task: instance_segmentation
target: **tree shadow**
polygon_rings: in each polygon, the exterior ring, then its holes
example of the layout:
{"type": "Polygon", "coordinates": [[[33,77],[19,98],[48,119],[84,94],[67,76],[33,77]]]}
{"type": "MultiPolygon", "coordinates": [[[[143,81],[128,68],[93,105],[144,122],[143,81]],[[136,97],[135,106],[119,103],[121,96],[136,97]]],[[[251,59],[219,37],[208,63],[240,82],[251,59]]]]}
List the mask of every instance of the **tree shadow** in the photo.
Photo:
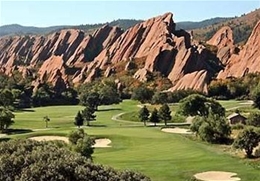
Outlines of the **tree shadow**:
{"type": "Polygon", "coordinates": [[[88,127],[108,127],[105,125],[91,125],[89,126],[85,126],[88,127]]]}
{"type": "Polygon", "coordinates": [[[0,142],[5,142],[10,140],[12,138],[0,138],[0,142]]]}
{"type": "Polygon", "coordinates": [[[6,131],[2,132],[8,135],[21,134],[23,134],[33,132],[31,129],[7,129],[9,130],[4,130],[6,131]]]}
{"type": "Polygon", "coordinates": [[[17,112],[35,112],[35,110],[29,109],[23,108],[25,109],[21,108],[23,109],[18,109],[14,111],[17,112]]]}
{"type": "Polygon", "coordinates": [[[104,112],[109,111],[122,110],[121,108],[109,108],[105,109],[97,110],[97,112],[104,112]]]}

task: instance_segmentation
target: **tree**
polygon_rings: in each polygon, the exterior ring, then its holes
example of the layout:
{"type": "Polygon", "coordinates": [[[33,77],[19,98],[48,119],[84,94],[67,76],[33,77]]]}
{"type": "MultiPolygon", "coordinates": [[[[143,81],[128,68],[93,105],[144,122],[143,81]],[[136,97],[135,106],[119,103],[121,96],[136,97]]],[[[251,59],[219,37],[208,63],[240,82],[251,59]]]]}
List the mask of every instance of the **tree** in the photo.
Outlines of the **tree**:
{"type": "Polygon", "coordinates": [[[252,157],[253,149],[258,146],[258,145],[260,141],[260,137],[259,133],[257,133],[253,128],[250,128],[246,129],[238,135],[233,144],[234,147],[238,149],[244,149],[248,158],[250,158],[252,157]]]}
{"type": "Polygon", "coordinates": [[[216,114],[220,116],[225,116],[225,109],[219,103],[212,99],[207,98],[201,95],[195,94],[193,94],[181,100],[179,108],[180,109],[176,112],[178,113],[187,116],[203,116],[207,117],[208,116],[210,111],[215,114],[216,114]]]}
{"type": "Polygon", "coordinates": [[[197,116],[196,116],[192,123],[190,128],[192,132],[195,132],[197,136],[198,136],[204,141],[206,141],[212,143],[222,143],[227,141],[231,133],[231,128],[226,119],[224,116],[220,116],[211,112],[210,113],[208,116],[209,117],[201,116],[203,117],[197,116]]]}
{"type": "Polygon", "coordinates": [[[141,122],[142,121],[144,124],[144,126],[146,126],[146,122],[149,118],[149,110],[145,107],[147,106],[143,106],[140,110],[138,116],[141,122]]]}
{"type": "Polygon", "coordinates": [[[152,99],[152,103],[155,104],[162,104],[166,102],[168,102],[168,96],[166,92],[157,92],[153,95],[152,99]]]}
{"type": "Polygon", "coordinates": [[[24,180],[31,181],[80,181],[86,180],[97,181],[117,181],[121,180],[128,181],[150,181],[150,179],[142,174],[129,171],[118,171],[110,167],[104,166],[90,162],[89,159],[74,152],[68,149],[67,145],[56,142],[40,142],[28,139],[12,139],[9,141],[0,142],[0,180],[3,181],[26,181],[24,180]]]}
{"type": "Polygon", "coordinates": [[[84,122],[84,120],[80,111],[79,110],[75,118],[74,124],[77,126],[78,126],[79,129],[81,125],[82,126],[84,122]]]}
{"type": "Polygon", "coordinates": [[[160,108],[159,111],[158,115],[159,113],[159,118],[164,121],[165,125],[166,127],[167,125],[167,121],[171,120],[172,116],[171,118],[171,111],[168,105],[167,104],[163,104],[160,108]]]}
{"type": "Polygon", "coordinates": [[[117,104],[121,102],[120,95],[118,93],[116,86],[112,84],[113,85],[105,85],[99,90],[99,94],[100,104],[104,105],[117,104]]]}
{"type": "Polygon", "coordinates": [[[154,125],[155,127],[157,122],[158,124],[160,121],[158,114],[158,112],[156,108],[155,108],[151,114],[150,118],[149,119],[150,122],[154,123],[154,125]]]}
{"type": "Polygon", "coordinates": [[[13,104],[15,100],[14,96],[10,90],[6,89],[5,89],[1,91],[0,94],[0,105],[6,108],[7,108],[13,105],[13,104]]]}
{"type": "Polygon", "coordinates": [[[87,121],[87,126],[90,126],[90,121],[92,121],[96,120],[95,117],[96,119],[96,115],[94,115],[95,111],[94,109],[89,106],[86,106],[84,110],[83,110],[81,114],[83,119],[83,120],[87,121]]]}
{"type": "Polygon", "coordinates": [[[153,94],[153,90],[150,89],[144,86],[141,86],[133,90],[132,97],[130,97],[134,100],[137,100],[141,102],[141,103],[150,102],[152,99],[153,94]]]}
{"type": "Polygon", "coordinates": [[[51,119],[47,116],[45,116],[44,115],[43,120],[46,124],[46,128],[48,128],[48,123],[50,120],[51,119]]]}
{"type": "Polygon", "coordinates": [[[9,109],[5,108],[1,108],[0,111],[0,131],[2,132],[4,131],[15,122],[12,120],[16,117],[15,116],[9,109]]]}
{"type": "Polygon", "coordinates": [[[100,101],[99,94],[96,92],[92,92],[93,91],[89,92],[84,92],[80,94],[80,101],[82,105],[91,107],[92,109],[97,110],[99,105],[100,105],[100,101]]]}
{"type": "Polygon", "coordinates": [[[78,129],[69,133],[68,138],[70,143],[74,144],[74,145],[78,143],[76,142],[80,139],[84,138],[84,134],[85,134],[83,129],[79,128],[81,129],[78,129]]]}
{"type": "Polygon", "coordinates": [[[250,114],[247,120],[247,124],[252,126],[259,127],[260,127],[260,113],[250,113],[250,114]]]}
{"type": "Polygon", "coordinates": [[[91,156],[94,152],[94,148],[93,146],[95,143],[94,139],[90,137],[87,133],[85,133],[83,129],[77,129],[79,130],[72,131],[68,136],[70,142],[73,146],[73,148],[74,150],[87,158],[91,158],[91,156]]]}

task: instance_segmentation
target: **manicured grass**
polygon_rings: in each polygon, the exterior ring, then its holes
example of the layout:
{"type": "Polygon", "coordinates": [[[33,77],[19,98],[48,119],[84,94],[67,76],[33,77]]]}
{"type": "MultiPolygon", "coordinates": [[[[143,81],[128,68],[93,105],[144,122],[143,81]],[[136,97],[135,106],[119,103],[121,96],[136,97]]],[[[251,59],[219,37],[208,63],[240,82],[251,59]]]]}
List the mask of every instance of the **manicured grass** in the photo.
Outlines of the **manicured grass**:
{"type": "MultiPolygon", "coordinates": [[[[137,106],[139,102],[127,100],[118,105],[104,106],[100,106],[97,112],[97,121],[91,122],[92,127],[85,127],[85,131],[89,134],[98,137],[108,138],[112,140],[112,148],[95,149],[94,157],[94,162],[112,166],[118,169],[129,169],[138,171],[143,173],[150,177],[154,181],[181,181],[190,180],[195,173],[212,170],[236,172],[242,181],[246,181],[259,180],[260,172],[248,164],[248,160],[234,157],[225,152],[218,146],[195,141],[186,136],[161,132],[159,127],[143,127],[142,122],[120,121],[110,120],[115,115],[125,112],[125,113],[140,110],[137,106]]],[[[49,135],[66,135],[72,130],[77,128],[73,124],[74,118],[78,110],[84,108],[80,106],[53,106],[49,107],[36,108],[23,112],[17,112],[15,123],[12,128],[35,129],[45,129],[45,122],[41,119],[47,114],[51,120],[49,123],[50,130],[40,130],[24,134],[11,135],[10,137],[22,137],[24,138],[32,136],[49,135]]],[[[227,106],[232,106],[227,102],[222,102],[227,106]]]]}

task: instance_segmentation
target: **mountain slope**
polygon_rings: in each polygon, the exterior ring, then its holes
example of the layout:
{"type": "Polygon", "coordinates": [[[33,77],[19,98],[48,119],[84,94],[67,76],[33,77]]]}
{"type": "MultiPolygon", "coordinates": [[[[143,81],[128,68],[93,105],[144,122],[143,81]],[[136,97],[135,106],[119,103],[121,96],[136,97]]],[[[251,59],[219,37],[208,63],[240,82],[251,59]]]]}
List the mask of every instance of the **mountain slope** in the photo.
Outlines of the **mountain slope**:
{"type": "Polygon", "coordinates": [[[171,12],[166,14],[146,20],[128,29],[124,32],[119,28],[107,25],[98,29],[90,36],[83,31],[74,29],[66,29],[44,36],[24,36],[4,37],[0,38],[0,69],[6,74],[11,75],[13,70],[19,70],[25,72],[23,75],[36,69],[37,74],[33,85],[46,81],[51,82],[55,88],[63,88],[72,83],[76,85],[81,83],[93,81],[97,78],[102,77],[114,76],[119,77],[125,72],[130,76],[141,81],[150,81],[150,77],[158,73],[162,76],[169,79],[172,84],[172,90],[187,88],[198,89],[196,90],[207,91],[207,85],[211,76],[213,76],[219,68],[218,60],[207,50],[202,45],[196,46],[192,46],[190,40],[190,34],[181,29],[176,31],[171,12]],[[189,80],[193,81],[192,85],[189,80]]]}
{"type": "Polygon", "coordinates": [[[195,29],[193,31],[193,38],[199,41],[206,41],[210,39],[221,27],[227,26],[231,27],[232,31],[233,31],[234,43],[237,44],[237,43],[244,44],[247,40],[256,24],[260,19],[260,9],[256,9],[256,10],[251,12],[247,14],[244,14],[239,17],[231,19],[227,21],[216,24],[213,24],[209,26],[203,28],[195,29]]]}

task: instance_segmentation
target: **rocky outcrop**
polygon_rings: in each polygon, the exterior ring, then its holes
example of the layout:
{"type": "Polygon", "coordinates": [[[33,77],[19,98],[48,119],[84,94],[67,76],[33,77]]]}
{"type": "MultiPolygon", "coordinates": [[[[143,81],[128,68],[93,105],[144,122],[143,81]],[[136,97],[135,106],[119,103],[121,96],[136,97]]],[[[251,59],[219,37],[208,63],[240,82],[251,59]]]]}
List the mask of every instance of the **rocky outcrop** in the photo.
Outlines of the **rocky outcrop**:
{"type": "Polygon", "coordinates": [[[233,33],[230,27],[226,26],[224,27],[223,27],[219,30],[217,32],[208,42],[207,40],[207,44],[209,44],[217,47],[218,49],[217,53],[217,57],[220,59],[223,64],[226,64],[231,55],[234,50],[235,47],[234,46],[233,33]]]}
{"type": "Polygon", "coordinates": [[[248,73],[251,73],[260,72],[260,68],[259,64],[260,60],[260,20],[254,28],[251,35],[248,40],[245,46],[242,48],[238,54],[233,54],[228,61],[226,66],[224,70],[219,73],[217,78],[222,79],[224,79],[228,77],[241,77],[248,73]]]}
{"type": "MultiPolygon", "coordinates": [[[[166,77],[172,82],[173,86],[170,90],[183,89],[188,89],[188,88],[206,91],[205,87],[210,79],[210,77],[216,73],[216,67],[218,63],[216,61],[213,68],[212,63],[208,61],[208,53],[203,45],[191,45],[191,35],[183,30],[175,30],[175,25],[172,12],[166,14],[156,17],[150,19],[134,26],[123,32],[120,28],[116,27],[105,26],[97,30],[91,35],[86,35],[83,31],[72,29],[56,32],[47,36],[24,36],[6,37],[0,38],[0,69],[6,73],[10,73],[15,66],[18,70],[33,67],[40,67],[38,72],[39,76],[35,82],[40,83],[44,81],[51,82],[57,88],[63,88],[68,86],[68,80],[72,80],[75,85],[80,83],[93,81],[96,78],[103,76],[107,77],[120,71],[127,71],[131,70],[135,78],[141,81],[148,81],[152,77],[154,72],[158,72],[162,76],[166,77]],[[144,63],[138,64],[139,59],[144,63]]],[[[216,46],[222,46],[226,47],[232,43],[229,30],[226,29],[223,36],[216,46]]],[[[221,52],[219,55],[226,57],[226,53],[221,52]]],[[[216,44],[216,40],[212,40],[212,44],[216,44]]],[[[25,77],[28,74],[24,73],[25,77]]]]}

